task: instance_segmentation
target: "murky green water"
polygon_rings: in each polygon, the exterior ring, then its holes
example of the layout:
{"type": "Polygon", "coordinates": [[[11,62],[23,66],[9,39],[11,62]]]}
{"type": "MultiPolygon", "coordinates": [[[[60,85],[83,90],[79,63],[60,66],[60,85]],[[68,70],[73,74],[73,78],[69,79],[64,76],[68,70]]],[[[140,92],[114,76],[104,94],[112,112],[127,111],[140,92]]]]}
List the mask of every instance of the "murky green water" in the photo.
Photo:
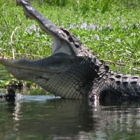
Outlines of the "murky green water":
{"type": "Polygon", "coordinates": [[[0,140],[132,140],[140,140],[140,103],[133,103],[135,102],[127,103],[120,103],[112,105],[97,105],[99,104],[89,105],[88,103],[81,101],[56,99],[49,96],[26,96],[18,98],[14,103],[8,103],[1,99],[0,102],[0,140]]]}

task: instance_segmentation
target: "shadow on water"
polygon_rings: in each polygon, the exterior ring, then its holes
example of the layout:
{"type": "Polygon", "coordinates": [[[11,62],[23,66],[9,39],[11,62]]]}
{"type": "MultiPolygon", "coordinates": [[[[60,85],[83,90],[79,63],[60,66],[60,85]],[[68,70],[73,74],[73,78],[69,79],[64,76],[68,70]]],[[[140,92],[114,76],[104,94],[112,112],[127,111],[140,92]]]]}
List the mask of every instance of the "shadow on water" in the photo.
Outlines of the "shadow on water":
{"type": "Polygon", "coordinates": [[[0,139],[5,140],[85,140],[94,139],[100,140],[100,139],[104,140],[108,139],[112,140],[123,139],[139,139],[140,135],[140,104],[133,102],[128,102],[108,104],[100,104],[89,105],[86,101],[68,100],[64,100],[57,98],[53,98],[49,96],[26,96],[14,102],[6,102],[3,100],[0,101],[0,133],[0,139]]]}

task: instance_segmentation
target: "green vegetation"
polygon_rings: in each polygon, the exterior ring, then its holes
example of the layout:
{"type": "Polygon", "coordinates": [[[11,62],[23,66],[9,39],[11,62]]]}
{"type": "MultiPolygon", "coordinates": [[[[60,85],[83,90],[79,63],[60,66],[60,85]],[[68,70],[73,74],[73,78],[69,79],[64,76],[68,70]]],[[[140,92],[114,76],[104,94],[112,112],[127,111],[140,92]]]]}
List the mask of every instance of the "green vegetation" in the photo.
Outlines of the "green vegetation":
{"type": "MultiPolygon", "coordinates": [[[[39,11],[58,26],[63,26],[68,29],[76,36],[81,40],[83,44],[95,52],[98,56],[109,64],[112,70],[119,72],[135,74],[140,72],[140,14],[140,4],[138,0],[128,1],[130,0],[124,0],[120,1],[116,0],[78,0],[74,1],[68,0],[33,0],[31,1],[35,8],[39,11]]],[[[14,1],[10,0],[8,1],[0,0],[0,45],[1,55],[5,55],[9,57],[13,57],[18,58],[24,57],[33,58],[33,59],[46,57],[50,55],[52,43],[51,38],[41,31],[38,25],[35,21],[31,20],[27,20],[23,14],[22,8],[16,6],[14,1]]]]}

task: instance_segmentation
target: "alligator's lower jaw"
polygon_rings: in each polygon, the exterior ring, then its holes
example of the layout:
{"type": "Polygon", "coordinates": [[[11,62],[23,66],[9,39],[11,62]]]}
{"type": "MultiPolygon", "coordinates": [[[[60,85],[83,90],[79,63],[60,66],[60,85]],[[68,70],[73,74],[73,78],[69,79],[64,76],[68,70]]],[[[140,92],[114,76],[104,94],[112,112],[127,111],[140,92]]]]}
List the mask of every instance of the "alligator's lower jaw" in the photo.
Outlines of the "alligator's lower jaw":
{"type": "Polygon", "coordinates": [[[43,72],[29,70],[21,69],[17,68],[9,67],[6,66],[6,68],[9,72],[10,73],[14,75],[14,77],[20,80],[23,80],[35,82],[37,84],[41,87],[48,92],[53,94],[62,98],[69,99],[83,99],[83,97],[77,89],[78,88],[78,83],[71,78],[70,77],[67,73],[67,75],[61,74],[53,74],[55,75],[50,74],[50,75],[43,72]],[[75,83],[77,84],[73,84],[73,82],[75,83]],[[77,88],[76,87],[77,85],[77,88]]]}

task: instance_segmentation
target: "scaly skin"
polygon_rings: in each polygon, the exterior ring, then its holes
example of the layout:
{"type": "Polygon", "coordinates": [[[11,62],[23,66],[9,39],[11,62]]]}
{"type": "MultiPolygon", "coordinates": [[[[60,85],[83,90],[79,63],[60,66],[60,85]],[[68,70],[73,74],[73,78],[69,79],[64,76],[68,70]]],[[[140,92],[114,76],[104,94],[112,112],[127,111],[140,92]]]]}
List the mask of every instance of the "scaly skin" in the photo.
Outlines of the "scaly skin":
{"type": "Polygon", "coordinates": [[[57,95],[63,98],[76,99],[88,99],[91,101],[99,100],[100,101],[112,101],[135,100],[140,100],[140,78],[137,76],[125,75],[119,74],[115,74],[110,71],[109,67],[105,65],[105,63],[97,58],[89,49],[82,45],[82,44],[75,36],[65,29],[61,27],[58,27],[43,16],[36,10],[32,6],[28,0],[17,0],[17,5],[22,6],[26,17],[36,20],[40,26],[42,30],[43,30],[52,37],[54,44],[52,48],[52,53],[50,57],[39,60],[33,61],[23,59],[17,60],[10,60],[2,58],[0,60],[0,64],[4,65],[8,71],[14,75],[18,79],[26,80],[35,82],[47,91],[55,95],[57,95]]]}

